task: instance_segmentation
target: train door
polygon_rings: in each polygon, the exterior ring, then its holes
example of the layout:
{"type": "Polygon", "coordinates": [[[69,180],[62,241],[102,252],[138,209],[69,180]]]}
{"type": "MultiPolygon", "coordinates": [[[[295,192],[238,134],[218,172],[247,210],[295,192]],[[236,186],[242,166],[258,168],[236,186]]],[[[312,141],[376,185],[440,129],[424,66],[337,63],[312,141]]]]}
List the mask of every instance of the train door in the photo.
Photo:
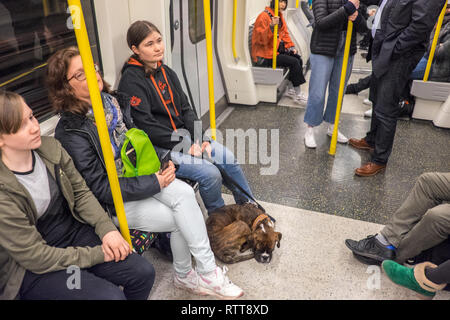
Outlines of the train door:
{"type": "MultiPolygon", "coordinates": [[[[172,66],[178,75],[186,94],[187,94],[199,117],[204,116],[209,110],[209,98],[208,87],[206,46],[203,7],[203,0],[171,0],[170,10],[172,29],[171,27],[172,47],[172,66]]],[[[224,96],[225,92],[223,87],[215,53],[214,54],[214,80],[215,98],[216,102],[224,96]]],[[[210,0],[211,16],[214,20],[214,1],[210,0]]],[[[213,32],[214,36],[214,24],[212,20],[213,32]]]]}

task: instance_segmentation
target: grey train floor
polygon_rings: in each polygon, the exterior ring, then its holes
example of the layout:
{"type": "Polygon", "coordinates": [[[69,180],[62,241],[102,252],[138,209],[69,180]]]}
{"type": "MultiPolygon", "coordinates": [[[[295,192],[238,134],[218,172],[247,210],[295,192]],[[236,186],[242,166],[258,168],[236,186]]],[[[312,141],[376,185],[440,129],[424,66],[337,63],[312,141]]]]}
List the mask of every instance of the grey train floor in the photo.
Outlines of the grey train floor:
{"type": "MultiPolygon", "coordinates": [[[[433,171],[450,171],[450,130],[437,128],[431,122],[418,120],[398,120],[393,150],[386,170],[376,176],[363,178],[354,175],[354,170],[371,158],[367,151],[356,150],[348,145],[338,144],[335,157],[328,154],[331,139],[326,134],[326,128],[323,124],[315,130],[317,149],[309,149],[305,147],[303,139],[306,127],[303,121],[305,109],[261,104],[255,107],[244,107],[234,106],[234,110],[218,128],[223,132],[226,145],[226,129],[270,129],[279,129],[279,171],[274,175],[260,175],[260,167],[269,167],[259,164],[241,164],[248,179],[255,197],[267,202],[381,224],[385,224],[405,199],[413,186],[417,177],[422,173],[433,171]]],[[[339,129],[348,137],[362,138],[370,126],[370,118],[365,118],[360,115],[348,114],[341,114],[339,129]]],[[[246,163],[249,159],[248,150],[259,150],[251,146],[246,148],[246,163]]],[[[231,194],[224,187],[223,192],[231,194]]]]}

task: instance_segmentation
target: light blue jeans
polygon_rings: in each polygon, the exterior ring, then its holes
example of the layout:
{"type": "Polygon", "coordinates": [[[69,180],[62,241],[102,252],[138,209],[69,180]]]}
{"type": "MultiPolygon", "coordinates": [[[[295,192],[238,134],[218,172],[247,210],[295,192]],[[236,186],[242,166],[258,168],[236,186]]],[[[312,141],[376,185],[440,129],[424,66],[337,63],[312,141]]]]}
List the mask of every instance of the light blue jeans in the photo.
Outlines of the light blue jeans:
{"type": "MultiPolygon", "coordinates": [[[[124,206],[129,228],[149,232],[171,232],[170,242],[173,258],[173,263],[175,272],[181,275],[186,275],[192,269],[191,254],[195,257],[198,272],[204,274],[215,270],[216,266],[214,255],[211,249],[203,215],[195,197],[195,194],[191,186],[182,181],[176,179],[157,194],[144,200],[124,202],[124,206]]],[[[118,224],[116,216],[113,221],[118,224]]]]}
{"type": "MultiPolygon", "coordinates": [[[[311,74],[309,84],[309,89],[307,106],[304,118],[305,123],[312,127],[319,126],[324,121],[330,123],[334,123],[335,119],[338,97],[342,67],[345,44],[346,31],[342,31],[336,56],[332,57],[323,55],[315,54],[310,54],[311,74]],[[328,97],[325,112],[324,111],[325,98],[327,86],[328,86],[328,97]]],[[[352,70],[354,56],[349,56],[344,92],[352,70]]]]}
{"type": "Polygon", "coordinates": [[[236,203],[240,204],[251,201],[248,197],[235,187],[226,183],[222,180],[222,176],[218,168],[219,167],[226,173],[249,194],[253,195],[247,180],[242,170],[233,153],[227,148],[221,144],[213,140],[211,143],[212,153],[212,159],[215,164],[203,159],[195,158],[187,154],[171,151],[172,162],[180,166],[176,172],[176,177],[181,178],[185,178],[199,182],[199,191],[206,208],[209,213],[225,205],[222,195],[222,182],[232,192],[236,203]]]}

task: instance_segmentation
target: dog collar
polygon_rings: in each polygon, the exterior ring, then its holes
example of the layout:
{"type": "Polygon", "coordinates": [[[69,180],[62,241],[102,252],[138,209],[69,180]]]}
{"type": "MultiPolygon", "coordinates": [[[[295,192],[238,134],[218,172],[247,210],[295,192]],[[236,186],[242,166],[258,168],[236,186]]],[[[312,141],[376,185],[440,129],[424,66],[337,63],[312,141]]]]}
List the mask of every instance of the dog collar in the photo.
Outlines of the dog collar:
{"type": "Polygon", "coordinates": [[[264,220],[269,218],[268,217],[266,214],[260,214],[254,221],[252,225],[252,231],[255,231],[259,222],[264,221],[264,220]]]}

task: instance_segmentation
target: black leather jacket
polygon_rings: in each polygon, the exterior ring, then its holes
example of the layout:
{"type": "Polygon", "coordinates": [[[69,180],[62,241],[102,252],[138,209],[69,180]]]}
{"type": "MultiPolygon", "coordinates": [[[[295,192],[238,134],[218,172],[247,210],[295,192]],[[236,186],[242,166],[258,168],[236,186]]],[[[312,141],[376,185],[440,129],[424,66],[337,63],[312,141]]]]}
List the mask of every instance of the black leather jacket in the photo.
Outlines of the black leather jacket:
{"type": "MultiPolygon", "coordinates": [[[[104,161],[97,129],[93,122],[85,116],[66,112],[62,114],[55,130],[55,138],[59,140],[62,145],[72,158],[77,169],[81,174],[89,187],[105,210],[111,215],[115,215],[114,204],[104,161]]],[[[160,192],[160,186],[156,174],[133,177],[119,177],[119,182],[122,195],[124,202],[144,199],[160,192]]],[[[117,98],[121,107],[124,122],[127,128],[135,127],[130,116],[130,100],[125,95],[120,95],[115,97],[117,98]]],[[[155,147],[157,154],[161,158],[162,152],[159,148],[155,147]]]]}
{"type": "MultiPolygon", "coordinates": [[[[336,55],[340,38],[340,34],[342,30],[346,30],[348,19],[348,14],[343,6],[348,0],[314,0],[312,4],[313,12],[315,20],[315,24],[312,35],[310,46],[312,53],[335,57],[334,56],[336,55]]],[[[350,55],[354,55],[357,51],[356,42],[356,38],[357,32],[363,32],[367,31],[366,21],[361,13],[359,13],[354,25],[351,42],[350,55]]]]}

